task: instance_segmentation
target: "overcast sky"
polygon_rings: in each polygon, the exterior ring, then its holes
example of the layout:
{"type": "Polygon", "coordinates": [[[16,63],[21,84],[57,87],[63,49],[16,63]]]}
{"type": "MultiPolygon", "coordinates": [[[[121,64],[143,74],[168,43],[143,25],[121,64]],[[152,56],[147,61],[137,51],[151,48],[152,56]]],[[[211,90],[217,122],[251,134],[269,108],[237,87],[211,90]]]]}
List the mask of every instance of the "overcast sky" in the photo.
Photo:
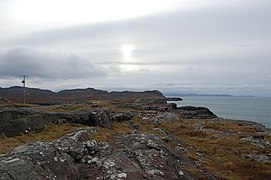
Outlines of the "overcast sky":
{"type": "Polygon", "coordinates": [[[27,86],[32,87],[50,89],[56,91],[63,89],[92,87],[105,90],[147,90],[157,89],[164,92],[200,93],[244,95],[271,96],[271,0],[133,0],[26,0],[0,0],[0,87],[8,87],[21,84],[20,75],[28,75],[27,86]]]}

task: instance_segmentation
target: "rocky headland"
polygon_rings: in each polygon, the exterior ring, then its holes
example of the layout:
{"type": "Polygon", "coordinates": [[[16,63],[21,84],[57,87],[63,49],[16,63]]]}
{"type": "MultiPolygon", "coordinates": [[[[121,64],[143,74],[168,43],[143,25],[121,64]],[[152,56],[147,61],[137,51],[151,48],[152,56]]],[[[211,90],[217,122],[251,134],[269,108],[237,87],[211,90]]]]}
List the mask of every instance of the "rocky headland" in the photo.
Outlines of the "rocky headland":
{"type": "Polygon", "coordinates": [[[183,99],[179,97],[168,97],[167,96],[166,101],[183,101],[183,99]]]}
{"type": "Polygon", "coordinates": [[[40,99],[38,103],[25,105],[13,102],[5,98],[0,99],[0,158],[0,179],[90,179],[268,179],[271,175],[271,132],[263,126],[254,122],[230,120],[219,118],[208,109],[203,107],[178,107],[173,103],[166,103],[162,94],[156,91],[136,92],[112,92],[108,97],[98,98],[93,99],[86,95],[89,99],[82,101],[83,95],[79,97],[80,93],[70,97],[71,92],[65,91],[66,95],[61,94],[66,100],[61,99],[62,104],[44,105],[39,104],[45,96],[40,99]],[[81,101],[73,101],[77,96],[81,101]]]}

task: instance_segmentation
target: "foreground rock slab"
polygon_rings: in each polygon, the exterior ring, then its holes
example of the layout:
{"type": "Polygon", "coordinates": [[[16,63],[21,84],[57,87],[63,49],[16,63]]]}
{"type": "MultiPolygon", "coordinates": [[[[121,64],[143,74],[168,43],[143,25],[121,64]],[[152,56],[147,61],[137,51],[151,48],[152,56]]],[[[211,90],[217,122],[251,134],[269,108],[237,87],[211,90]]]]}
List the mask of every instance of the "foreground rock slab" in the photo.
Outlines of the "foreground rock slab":
{"type": "Polygon", "coordinates": [[[157,135],[142,133],[121,134],[116,136],[109,142],[100,141],[96,141],[91,137],[96,130],[95,128],[84,128],[51,142],[32,142],[18,147],[11,152],[0,156],[0,180],[9,180],[20,179],[24,180],[35,179],[64,179],[68,180],[91,179],[194,179],[191,174],[184,169],[183,165],[190,163],[183,159],[182,152],[177,150],[166,143],[157,135]]]}

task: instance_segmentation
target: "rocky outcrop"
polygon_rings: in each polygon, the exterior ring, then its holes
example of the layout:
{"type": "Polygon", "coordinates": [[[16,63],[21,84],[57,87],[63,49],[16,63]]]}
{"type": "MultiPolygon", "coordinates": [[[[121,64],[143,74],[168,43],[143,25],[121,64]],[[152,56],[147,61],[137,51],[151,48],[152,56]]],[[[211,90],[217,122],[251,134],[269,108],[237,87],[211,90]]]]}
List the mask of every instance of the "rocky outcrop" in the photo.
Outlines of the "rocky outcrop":
{"type": "Polygon", "coordinates": [[[217,116],[207,108],[203,107],[184,106],[174,109],[176,110],[175,111],[180,117],[188,119],[208,119],[217,118],[217,116]]]}
{"type": "Polygon", "coordinates": [[[34,112],[20,109],[12,108],[6,108],[1,110],[0,111],[0,134],[4,134],[5,136],[10,137],[36,130],[38,131],[44,128],[44,123],[40,118],[36,117],[34,112]]]}
{"type": "Polygon", "coordinates": [[[113,113],[112,114],[110,118],[110,121],[113,122],[122,122],[129,121],[133,118],[134,114],[129,112],[120,112],[116,113],[117,112],[113,113]]]}
{"type": "Polygon", "coordinates": [[[33,113],[34,115],[34,111],[30,111],[21,109],[13,108],[3,108],[5,109],[0,109],[0,126],[1,128],[1,124],[7,121],[14,119],[16,119],[32,115],[33,113]]]}
{"type": "MultiPolygon", "coordinates": [[[[26,144],[18,147],[10,153],[0,156],[0,179],[5,180],[22,179],[20,180],[37,179],[69,179],[73,180],[96,179],[170,179],[194,179],[191,174],[184,169],[184,166],[192,162],[185,159],[182,154],[184,148],[180,144],[175,148],[170,146],[162,140],[163,138],[157,135],[136,133],[128,134],[121,134],[111,139],[110,143],[101,141],[95,141],[92,137],[93,132],[95,132],[95,128],[84,128],[51,142],[35,142],[26,144]]],[[[215,179],[213,175],[208,174],[209,179],[215,179]]]]}
{"type": "Polygon", "coordinates": [[[178,120],[180,118],[178,114],[170,112],[159,112],[157,113],[145,113],[139,114],[139,118],[140,116],[143,120],[147,120],[157,124],[159,124],[163,122],[174,120],[178,120]]]}
{"type": "MultiPolygon", "coordinates": [[[[75,180],[80,178],[79,170],[74,161],[75,161],[71,155],[74,149],[82,144],[79,138],[84,135],[89,135],[94,129],[87,129],[76,132],[56,141],[50,142],[39,142],[29,143],[18,147],[14,150],[8,154],[0,156],[0,180],[9,180],[20,179],[24,180],[33,179],[68,179],[75,180]]],[[[76,152],[80,153],[80,148],[76,152]]]]}
{"type": "Polygon", "coordinates": [[[62,119],[57,116],[52,116],[49,112],[45,117],[44,113],[38,112],[33,110],[29,110],[13,108],[5,108],[1,110],[0,111],[0,134],[2,134],[8,137],[11,137],[26,133],[33,132],[38,132],[42,130],[47,124],[52,123],[56,123],[56,122],[61,120],[62,119]]]}
{"type": "Polygon", "coordinates": [[[68,112],[45,112],[37,111],[33,109],[14,109],[16,108],[2,109],[0,112],[0,134],[3,134],[8,137],[11,137],[26,133],[33,132],[38,132],[42,130],[45,126],[51,123],[54,124],[69,123],[73,123],[91,126],[98,126],[106,128],[111,128],[112,122],[119,122],[128,121],[132,119],[133,115],[128,112],[113,112],[109,109],[105,108],[97,107],[92,109],[86,110],[79,110],[68,112]]]}
{"type": "Polygon", "coordinates": [[[32,117],[30,118],[23,118],[11,120],[5,123],[0,130],[0,133],[3,134],[8,137],[11,137],[26,133],[33,132],[38,132],[44,129],[45,125],[46,125],[44,121],[43,120],[39,118],[32,117]]]}
{"type": "Polygon", "coordinates": [[[117,149],[113,153],[113,159],[117,166],[121,167],[123,170],[123,172],[127,174],[127,178],[130,177],[130,179],[189,179],[193,179],[189,173],[183,169],[181,165],[187,162],[182,158],[182,154],[171,147],[164,142],[158,137],[151,134],[138,134],[130,134],[122,135],[115,137],[113,145],[117,149]]]}
{"type": "MultiPolygon", "coordinates": [[[[210,119],[217,118],[217,116],[207,108],[201,107],[195,107],[189,106],[179,107],[174,103],[170,103],[163,106],[159,106],[159,110],[154,111],[151,109],[152,111],[147,111],[138,113],[137,115],[144,120],[152,121],[153,123],[160,124],[160,123],[172,120],[185,119],[210,119]]],[[[141,107],[145,107],[144,105],[141,107]]]]}
{"type": "Polygon", "coordinates": [[[183,99],[179,97],[168,97],[167,96],[166,101],[183,101],[183,99]]]}
{"type": "MultiPolygon", "coordinates": [[[[163,104],[165,103],[149,104],[134,102],[122,102],[114,105],[121,108],[128,108],[132,109],[131,111],[115,112],[108,108],[106,108],[96,105],[91,104],[83,109],[74,109],[70,111],[62,112],[49,112],[33,108],[2,108],[0,111],[0,134],[4,134],[5,136],[10,137],[31,132],[40,132],[46,125],[50,124],[73,123],[91,126],[98,126],[106,128],[111,128],[111,124],[114,122],[130,121],[135,115],[140,117],[144,120],[150,120],[158,124],[170,120],[176,120],[180,118],[195,119],[209,119],[216,118],[216,115],[212,113],[209,109],[201,107],[193,107],[189,106],[183,107],[177,107],[176,103],[163,104]]],[[[67,107],[69,111],[69,105],[64,105],[61,106],[64,111],[67,107]]]]}

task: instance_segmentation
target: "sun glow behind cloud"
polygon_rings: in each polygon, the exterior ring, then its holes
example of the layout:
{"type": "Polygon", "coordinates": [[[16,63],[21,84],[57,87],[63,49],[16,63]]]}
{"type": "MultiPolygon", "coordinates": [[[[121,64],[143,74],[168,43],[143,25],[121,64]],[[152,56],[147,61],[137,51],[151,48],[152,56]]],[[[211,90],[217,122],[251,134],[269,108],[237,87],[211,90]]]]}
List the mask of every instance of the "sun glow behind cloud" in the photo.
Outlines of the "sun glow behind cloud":
{"type": "Polygon", "coordinates": [[[133,50],[135,49],[133,45],[127,44],[125,46],[124,44],[121,48],[122,53],[125,61],[130,60],[132,56],[133,50]]]}
{"type": "MultiPolygon", "coordinates": [[[[189,86],[190,90],[197,90],[218,89],[218,93],[224,87],[237,87],[236,94],[242,94],[242,91],[246,92],[248,88],[238,86],[242,84],[248,84],[253,90],[251,94],[270,94],[270,49],[271,25],[269,19],[271,12],[271,1],[265,0],[224,0],[220,1],[210,0],[136,0],[50,0],[0,0],[0,54],[7,50],[23,46],[31,48],[28,52],[32,55],[32,48],[37,48],[40,53],[31,58],[17,49],[5,59],[5,63],[0,65],[1,78],[18,74],[19,70],[26,70],[28,75],[32,72],[32,78],[37,77],[43,78],[45,84],[50,88],[60,89],[60,84],[64,82],[71,87],[78,87],[82,84],[87,87],[92,87],[96,84],[101,84],[105,88],[116,87],[129,88],[139,86],[143,89],[150,88],[152,83],[157,81],[163,83],[156,87],[172,90],[172,86],[168,86],[167,82],[192,82],[195,86],[189,86]],[[43,56],[58,51],[65,52],[65,57],[55,53],[45,61],[43,56]],[[51,79],[59,78],[58,82],[52,83],[48,81],[47,73],[51,79]],[[66,81],[70,74],[74,77],[79,77],[74,81],[66,81]],[[100,75],[88,81],[84,78],[100,73],[100,75]],[[52,68],[59,67],[64,69],[52,72],[52,68]],[[74,55],[79,58],[70,58],[69,54],[74,55]],[[245,68],[244,72],[239,70],[245,68]]],[[[15,85],[10,81],[1,80],[0,84],[8,86],[15,85]]],[[[184,86],[174,86],[175,90],[182,90],[184,86]]],[[[43,87],[37,82],[35,87],[43,87]]]]}

